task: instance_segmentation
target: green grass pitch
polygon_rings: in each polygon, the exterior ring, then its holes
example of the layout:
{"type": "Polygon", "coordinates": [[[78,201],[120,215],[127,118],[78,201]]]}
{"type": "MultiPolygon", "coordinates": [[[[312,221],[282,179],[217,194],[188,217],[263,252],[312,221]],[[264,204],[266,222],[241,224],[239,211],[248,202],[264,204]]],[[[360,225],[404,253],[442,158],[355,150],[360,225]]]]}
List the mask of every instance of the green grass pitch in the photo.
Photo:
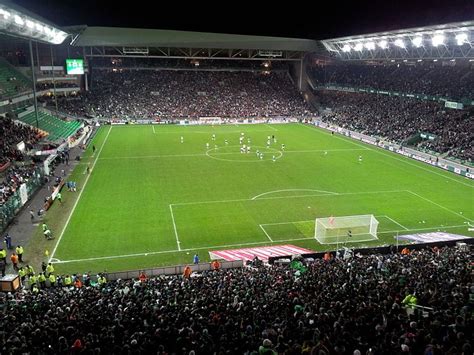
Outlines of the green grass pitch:
{"type": "Polygon", "coordinates": [[[380,221],[378,240],[352,244],[358,247],[394,243],[393,235],[442,230],[472,236],[467,227],[474,219],[474,183],[467,179],[362,143],[312,127],[300,124],[260,125],[190,126],[155,126],[147,125],[102,127],[93,141],[97,149],[92,157],[90,146],[83,164],[78,165],[73,174],[81,183],[78,192],[64,192],[63,199],[70,208],[66,213],[56,203],[47,220],[59,219],[55,239],[49,247],[59,272],[117,271],[191,262],[193,254],[198,252],[202,260],[208,260],[208,250],[289,243],[319,251],[333,249],[335,245],[321,245],[314,238],[314,219],[319,217],[373,214],[380,221]],[[239,141],[242,132],[245,144],[250,137],[251,153],[240,154],[239,141]],[[275,135],[277,142],[267,147],[267,136],[275,135]],[[90,175],[84,174],[88,160],[93,170],[90,175]],[[256,157],[257,148],[263,153],[263,159],[256,157]]]}

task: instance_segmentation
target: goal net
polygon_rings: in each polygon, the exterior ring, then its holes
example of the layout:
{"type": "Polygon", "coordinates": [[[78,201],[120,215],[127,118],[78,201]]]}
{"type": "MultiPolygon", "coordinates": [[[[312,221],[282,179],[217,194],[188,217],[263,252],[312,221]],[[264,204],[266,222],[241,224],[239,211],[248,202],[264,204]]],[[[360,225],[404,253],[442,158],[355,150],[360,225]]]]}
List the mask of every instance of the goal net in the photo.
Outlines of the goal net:
{"type": "Polygon", "coordinates": [[[315,224],[315,239],[321,244],[333,244],[351,242],[359,242],[377,240],[377,229],[379,223],[373,215],[357,215],[353,216],[317,218],[315,224]]]}

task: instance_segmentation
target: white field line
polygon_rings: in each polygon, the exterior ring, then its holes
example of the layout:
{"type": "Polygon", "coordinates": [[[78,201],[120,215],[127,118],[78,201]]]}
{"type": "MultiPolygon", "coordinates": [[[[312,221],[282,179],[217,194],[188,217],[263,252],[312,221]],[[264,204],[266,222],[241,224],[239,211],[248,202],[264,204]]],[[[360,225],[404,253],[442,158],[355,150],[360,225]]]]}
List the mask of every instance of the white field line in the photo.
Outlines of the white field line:
{"type": "MultiPolygon", "coordinates": [[[[474,188],[474,184],[468,184],[446,175],[439,173],[438,172],[424,167],[413,163],[409,161],[410,158],[403,159],[395,156],[397,153],[386,152],[385,149],[379,148],[374,147],[368,144],[362,144],[356,143],[355,139],[344,136],[340,136],[340,134],[335,134],[333,137],[344,141],[361,147],[365,147],[377,153],[405,163],[420,169],[442,177],[458,183],[471,188],[474,188]]],[[[306,124],[302,124],[302,125],[311,129],[312,128],[324,133],[330,135],[329,131],[325,130],[324,128],[320,128],[312,126],[307,126],[306,124]]]]}
{"type": "Polygon", "coordinates": [[[176,225],[173,211],[172,206],[172,204],[170,204],[169,207],[171,214],[173,224],[176,240],[177,245],[178,249],[178,251],[181,251],[180,243],[179,239],[176,225]]]}
{"type": "Polygon", "coordinates": [[[450,209],[433,201],[426,198],[416,193],[409,190],[406,191],[426,201],[443,209],[460,217],[470,222],[472,222],[474,221],[470,219],[461,214],[450,209]]]}
{"type": "Polygon", "coordinates": [[[92,173],[104,146],[108,139],[110,133],[112,129],[113,125],[111,125],[104,140],[92,165],[90,173],[87,175],[83,186],[78,196],[68,217],[59,237],[55,246],[50,256],[49,260],[50,262],[53,258],[62,238],[66,229],[82,195],[86,188],[86,186],[92,173]]]}
{"type": "MultiPolygon", "coordinates": [[[[110,157],[100,158],[100,160],[113,160],[136,159],[142,159],[165,158],[193,157],[206,156],[208,155],[204,153],[196,153],[194,154],[167,154],[159,155],[137,156],[130,156],[114,157],[110,157]]],[[[356,151],[365,150],[369,150],[367,149],[319,149],[315,150],[285,150],[280,152],[285,153],[309,153],[326,152],[324,151],[331,152],[356,151]]],[[[212,155],[241,155],[241,152],[213,152],[212,155]]],[[[281,151],[276,149],[275,149],[275,151],[281,151]]]]}
{"type": "Polygon", "coordinates": [[[390,220],[394,223],[406,230],[408,231],[410,229],[406,227],[392,218],[387,215],[383,215],[382,217],[384,217],[390,220]]]}
{"type": "Polygon", "coordinates": [[[154,135],[156,133],[155,130],[154,124],[153,126],[152,124],[152,128],[154,135]]]}
{"type": "Polygon", "coordinates": [[[317,192],[330,194],[337,195],[337,193],[328,191],[312,189],[285,189],[281,190],[276,190],[267,192],[257,195],[250,199],[253,200],[257,199],[260,197],[265,195],[270,194],[281,192],[296,191],[312,191],[317,192]]]}
{"type": "Polygon", "coordinates": [[[264,197],[254,200],[253,198],[245,199],[218,200],[204,201],[187,202],[179,203],[174,203],[170,205],[177,206],[187,205],[206,204],[218,203],[235,202],[251,201],[268,200],[276,199],[297,198],[311,197],[326,196],[328,197],[333,196],[357,195],[368,194],[373,194],[394,193],[398,193],[407,192],[407,190],[389,190],[385,191],[378,191],[356,192],[339,193],[327,194],[329,193],[319,194],[300,195],[288,196],[264,197]]]}
{"type": "Polygon", "coordinates": [[[273,243],[274,241],[272,239],[261,224],[259,224],[259,226],[262,230],[266,236],[270,241],[271,242],[273,243]]]}
{"type": "MultiPolygon", "coordinates": [[[[143,256],[162,254],[171,253],[175,253],[179,250],[168,250],[166,251],[158,251],[152,252],[121,255],[98,257],[80,259],[68,260],[61,260],[49,261],[56,264],[101,260],[124,258],[143,256]]],[[[193,248],[183,249],[180,251],[183,252],[201,250],[208,250],[222,248],[238,247],[242,247],[254,245],[267,245],[271,243],[268,240],[263,242],[254,242],[234,244],[211,246],[193,248]]],[[[423,228],[410,229],[409,231],[418,231],[442,229],[449,229],[453,228],[466,227],[466,225],[454,225],[452,226],[446,226],[423,228]]],[[[272,243],[280,243],[296,241],[311,240],[315,240],[314,236],[309,237],[290,239],[277,240],[272,243]]],[[[393,230],[391,231],[378,232],[378,234],[383,234],[392,233],[403,232],[406,230],[393,230]]],[[[287,222],[290,223],[297,223],[295,222],[287,222]]]]}
{"type": "MultiPolygon", "coordinates": [[[[272,225],[280,225],[289,224],[302,223],[306,223],[311,222],[315,223],[315,219],[313,219],[311,220],[294,221],[286,222],[267,223],[260,224],[263,226],[272,225]]],[[[373,217],[385,217],[388,219],[392,219],[386,215],[376,215],[373,217]]],[[[350,216],[336,216],[339,217],[352,217],[350,216]]],[[[405,227],[399,224],[401,227],[405,228],[405,227]]]]}
{"type": "Polygon", "coordinates": [[[264,125],[274,131],[278,131],[279,130],[275,128],[268,124],[266,124],[264,125]]]}

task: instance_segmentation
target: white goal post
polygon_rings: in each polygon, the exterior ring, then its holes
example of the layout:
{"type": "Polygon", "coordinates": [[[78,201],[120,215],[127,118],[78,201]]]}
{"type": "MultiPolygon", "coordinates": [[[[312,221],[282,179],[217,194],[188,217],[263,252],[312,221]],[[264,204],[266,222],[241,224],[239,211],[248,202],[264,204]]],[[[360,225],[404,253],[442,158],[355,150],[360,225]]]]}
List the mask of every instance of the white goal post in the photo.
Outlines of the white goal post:
{"type": "Polygon", "coordinates": [[[379,222],[377,220],[373,215],[355,215],[353,216],[332,217],[320,218],[316,218],[315,225],[315,239],[321,244],[335,244],[351,242],[360,242],[377,240],[377,230],[379,222]]]}

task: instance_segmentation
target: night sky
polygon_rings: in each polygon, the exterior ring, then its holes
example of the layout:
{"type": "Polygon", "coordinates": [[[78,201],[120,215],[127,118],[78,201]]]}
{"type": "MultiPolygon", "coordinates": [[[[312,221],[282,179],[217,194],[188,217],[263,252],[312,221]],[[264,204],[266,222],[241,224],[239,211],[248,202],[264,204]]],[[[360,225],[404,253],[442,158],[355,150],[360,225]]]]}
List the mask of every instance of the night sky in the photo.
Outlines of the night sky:
{"type": "Polygon", "coordinates": [[[213,4],[205,0],[195,0],[189,4],[185,1],[171,1],[157,0],[141,1],[119,0],[115,1],[71,0],[10,0],[15,3],[61,26],[85,24],[92,26],[107,26],[164,29],[271,36],[317,39],[322,39],[414,27],[470,20],[474,20],[474,0],[409,0],[371,1],[367,0],[339,1],[335,0],[317,1],[279,1],[278,5],[268,0],[253,1],[248,3],[241,1],[223,1],[213,4]]]}

